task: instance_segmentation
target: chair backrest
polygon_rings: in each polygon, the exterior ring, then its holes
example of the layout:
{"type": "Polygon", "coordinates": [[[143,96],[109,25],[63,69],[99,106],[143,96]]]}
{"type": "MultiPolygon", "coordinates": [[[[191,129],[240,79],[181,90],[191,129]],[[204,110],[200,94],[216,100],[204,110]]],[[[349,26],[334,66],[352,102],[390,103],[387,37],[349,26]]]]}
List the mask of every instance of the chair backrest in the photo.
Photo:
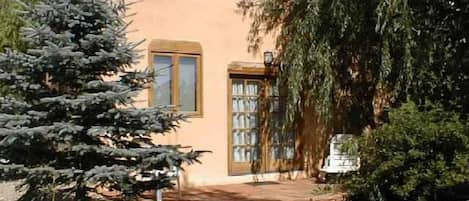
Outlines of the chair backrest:
{"type": "Polygon", "coordinates": [[[171,177],[178,177],[179,175],[180,168],[176,166],[173,166],[168,170],[167,175],[171,177]]]}
{"type": "Polygon", "coordinates": [[[346,142],[354,136],[351,134],[337,134],[332,137],[329,147],[329,155],[326,162],[324,169],[327,171],[334,172],[345,172],[353,170],[356,170],[358,167],[358,159],[350,156],[348,154],[341,151],[341,146],[346,142]]]}

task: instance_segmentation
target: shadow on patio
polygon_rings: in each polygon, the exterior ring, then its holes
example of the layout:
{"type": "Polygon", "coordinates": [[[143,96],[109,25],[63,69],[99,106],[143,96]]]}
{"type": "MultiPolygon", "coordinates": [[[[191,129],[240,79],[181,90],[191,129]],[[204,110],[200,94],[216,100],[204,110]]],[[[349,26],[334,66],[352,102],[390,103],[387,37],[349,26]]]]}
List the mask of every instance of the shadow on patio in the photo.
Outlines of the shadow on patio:
{"type": "MultiPolygon", "coordinates": [[[[217,189],[207,190],[198,190],[194,189],[189,191],[185,191],[180,200],[181,201],[282,201],[278,199],[253,198],[248,196],[242,193],[226,191],[217,189]]],[[[164,201],[179,201],[177,194],[178,193],[173,192],[167,193],[164,197],[164,201]]]]}
{"type": "MultiPolygon", "coordinates": [[[[163,194],[164,201],[244,201],[343,201],[343,193],[315,196],[312,192],[313,188],[318,184],[313,181],[306,179],[301,180],[289,181],[265,182],[234,184],[226,185],[208,186],[192,188],[187,188],[182,191],[181,199],[178,199],[178,195],[176,191],[168,191],[163,194]]],[[[147,199],[144,201],[150,201],[153,199],[147,199]]]]}

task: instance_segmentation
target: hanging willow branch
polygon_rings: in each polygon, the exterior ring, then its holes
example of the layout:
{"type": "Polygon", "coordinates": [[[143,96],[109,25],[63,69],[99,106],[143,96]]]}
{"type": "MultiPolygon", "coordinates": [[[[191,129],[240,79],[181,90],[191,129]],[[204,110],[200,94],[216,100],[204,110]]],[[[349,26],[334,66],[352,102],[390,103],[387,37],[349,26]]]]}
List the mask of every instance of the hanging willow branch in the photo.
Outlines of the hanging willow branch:
{"type": "MultiPolygon", "coordinates": [[[[280,73],[279,78],[288,88],[286,115],[288,124],[294,123],[296,116],[304,115],[304,108],[311,106],[325,119],[329,120],[342,114],[348,122],[359,121],[352,123],[360,126],[377,123],[375,117],[377,108],[373,107],[379,99],[384,97],[388,103],[397,103],[408,98],[423,100],[427,98],[437,102],[449,98],[438,95],[443,91],[446,95],[451,94],[457,89],[443,81],[446,75],[441,74],[441,69],[455,69],[456,63],[461,63],[461,53],[455,50],[465,44],[454,41],[465,41],[467,23],[463,23],[467,16],[467,5],[450,1],[432,1],[428,0],[416,2],[405,0],[361,0],[357,1],[339,0],[243,0],[237,3],[244,15],[253,19],[248,39],[250,43],[249,51],[257,51],[264,35],[273,33],[277,35],[276,45],[280,61],[287,63],[288,68],[280,73]],[[423,92],[417,86],[429,87],[436,90],[423,92]],[[453,59],[455,63],[446,62],[453,59]]],[[[455,91],[458,96],[448,97],[456,99],[457,105],[461,106],[464,100],[469,100],[467,93],[455,91]]],[[[448,76],[461,85],[468,82],[454,76],[455,70],[448,76]]],[[[468,72],[462,72],[467,76],[468,72]]]]}

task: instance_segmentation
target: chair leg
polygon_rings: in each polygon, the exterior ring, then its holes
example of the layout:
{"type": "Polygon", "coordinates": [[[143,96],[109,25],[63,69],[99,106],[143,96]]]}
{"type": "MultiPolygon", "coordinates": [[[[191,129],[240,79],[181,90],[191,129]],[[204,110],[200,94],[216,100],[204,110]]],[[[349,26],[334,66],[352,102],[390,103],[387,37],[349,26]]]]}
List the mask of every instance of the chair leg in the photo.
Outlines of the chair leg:
{"type": "Polygon", "coordinates": [[[157,189],[155,192],[155,200],[158,201],[163,201],[163,193],[161,189],[157,189]]]}
{"type": "Polygon", "coordinates": [[[178,201],[181,200],[182,194],[180,184],[180,178],[178,174],[177,178],[177,182],[178,194],[178,201]]]}

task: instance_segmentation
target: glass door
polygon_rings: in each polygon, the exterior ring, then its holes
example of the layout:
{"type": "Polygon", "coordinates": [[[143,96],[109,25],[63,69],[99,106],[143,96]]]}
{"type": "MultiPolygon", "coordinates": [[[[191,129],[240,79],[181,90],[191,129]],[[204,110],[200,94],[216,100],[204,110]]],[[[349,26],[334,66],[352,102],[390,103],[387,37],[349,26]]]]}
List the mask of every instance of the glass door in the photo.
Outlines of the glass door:
{"type": "Polygon", "coordinates": [[[235,174],[240,174],[244,173],[257,172],[261,169],[260,157],[261,153],[260,134],[260,113],[259,113],[261,94],[261,89],[262,85],[261,80],[249,79],[231,79],[231,96],[230,100],[231,112],[231,131],[230,142],[231,172],[235,174]]]}
{"type": "Polygon", "coordinates": [[[229,79],[229,110],[228,114],[229,122],[229,140],[228,144],[229,162],[229,171],[230,175],[236,175],[263,172],[291,170],[293,167],[295,156],[295,142],[296,136],[294,131],[282,129],[281,122],[283,113],[281,105],[281,98],[277,87],[264,77],[239,76],[229,79]]]}
{"type": "Polygon", "coordinates": [[[282,99],[278,85],[272,80],[268,86],[268,95],[266,98],[268,101],[268,111],[267,116],[268,122],[266,135],[267,152],[267,161],[266,159],[267,167],[266,166],[267,171],[277,171],[292,170],[295,156],[295,144],[296,134],[293,129],[287,129],[282,127],[283,116],[284,112],[284,108],[282,103],[282,99]]]}

